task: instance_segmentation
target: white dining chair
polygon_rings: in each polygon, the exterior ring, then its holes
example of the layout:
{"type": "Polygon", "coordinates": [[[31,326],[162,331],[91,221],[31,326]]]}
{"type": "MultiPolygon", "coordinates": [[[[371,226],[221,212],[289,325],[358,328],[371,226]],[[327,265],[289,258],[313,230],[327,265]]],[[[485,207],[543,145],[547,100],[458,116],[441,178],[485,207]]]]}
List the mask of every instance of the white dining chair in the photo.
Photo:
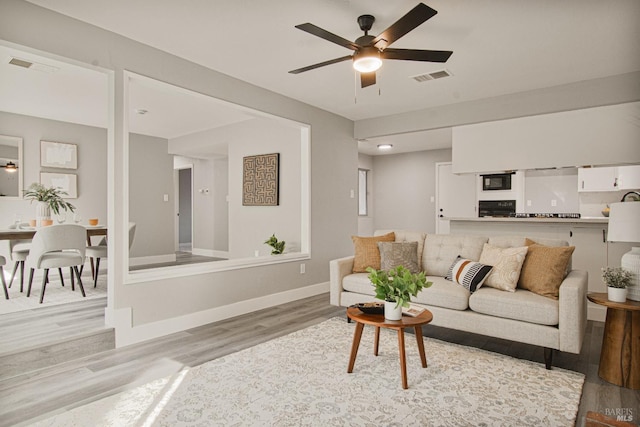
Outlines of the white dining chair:
{"type": "Polygon", "coordinates": [[[0,255],[0,280],[2,283],[3,288],[5,296],[5,297],[8,301],[9,297],[9,296],[7,287],[4,275],[4,271],[3,267],[6,263],[6,260],[4,256],[0,255]]]}
{"type": "MultiPolygon", "coordinates": [[[[97,287],[98,273],[99,271],[100,259],[107,258],[108,251],[107,250],[108,247],[106,238],[102,238],[98,244],[94,246],[88,246],[86,249],[86,256],[90,258],[95,259],[95,266],[93,279],[94,281],[94,288],[97,287]]],[[[129,239],[129,250],[131,247],[135,236],[136,224],[130,221],[129,226],[129,231],[128,235],[129,239]]]]}
{"type": "Polygon", "coordinates": [[[9,289],[12,285],[19,268],[20,270],[20,292],[23,292],[25,263],[31,247],[31,240],[10,240],[9,244],[11,259],[14,263],[13,271],[12,272],[9,283],[9,289]]]}
{"type": "MultiPolygon", "coordinates": [[[[43,303],[50,268],[60,268],[70,267],[75,274],[83,297],[86,297],[78,267],[84,265],[86,245],[86,228],[80,225],[70,224],[61,224],[41,228],[35,234],[32,241],[30,251],[25,264],[30,270],[27,293],[27,297],[30,296],[35,269],[44,269],[40,299],[40,303],[43,303]]],[[[72,290],[76,289],[72,280],[72,290]]]]}

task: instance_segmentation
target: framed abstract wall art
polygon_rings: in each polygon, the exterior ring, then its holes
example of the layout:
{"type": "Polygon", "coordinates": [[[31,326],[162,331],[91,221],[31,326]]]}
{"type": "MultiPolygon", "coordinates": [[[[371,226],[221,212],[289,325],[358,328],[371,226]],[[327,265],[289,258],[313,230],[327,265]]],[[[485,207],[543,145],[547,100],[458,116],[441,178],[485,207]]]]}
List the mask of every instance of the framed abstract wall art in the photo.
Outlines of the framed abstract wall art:
{"type": "Polygon", "coordinates": [[[279,206],[279,153],[273,153],[271,154],[248,156],[243,158],[243,206],[279,206]]]}
{"type": "Polygon", "coordinates": [[[70,169],[77,169],[77,145],[75,144],[64,143],[45,141],[41,141],[41,166],[46,167],[70,169]]]}
{"type": "Polygon", "coordinates": [[[65,199],[77,198],[77,175],[73,174],[48,173],[40,172],[40,183],[46,187],[51,187],[58,188],[68,194],[62,197],[65,199]]]}

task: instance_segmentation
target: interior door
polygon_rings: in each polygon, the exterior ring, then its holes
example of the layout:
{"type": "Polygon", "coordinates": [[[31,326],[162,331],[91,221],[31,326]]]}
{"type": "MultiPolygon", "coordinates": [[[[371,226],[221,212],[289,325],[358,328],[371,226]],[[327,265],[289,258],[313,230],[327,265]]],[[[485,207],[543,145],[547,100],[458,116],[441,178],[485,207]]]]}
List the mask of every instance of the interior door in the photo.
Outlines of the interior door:
{"type": "Polygon", "coordinates": [[[449,222],[448,218],[457,217],[473,217],[477,216],[476,205],[477,205],[476,184],[476,178],[475,174],[463,174],[457,175],[452,173],[452,164],[449,162],[445,163],[436,163],[436,225],[435,229],[438,234],[449,234],[449,222]]]}
{"type": "Polygon", "coordinates": [[[193,227],[192,216],[192,168],[179,169],[178,178],[178,245],[180,251],[191,252],[193,247],[192,242],[193,227]]]}

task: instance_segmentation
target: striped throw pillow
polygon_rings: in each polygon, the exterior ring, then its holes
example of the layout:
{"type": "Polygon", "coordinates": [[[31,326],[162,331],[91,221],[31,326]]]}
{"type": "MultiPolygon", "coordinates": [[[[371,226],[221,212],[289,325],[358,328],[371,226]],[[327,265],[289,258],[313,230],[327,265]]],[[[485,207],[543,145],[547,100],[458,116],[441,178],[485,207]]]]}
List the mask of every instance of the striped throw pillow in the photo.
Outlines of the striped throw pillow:
{"type": "Polygon", "coordinates": [[[493,268],[492,266],[469,260],[458,256],[451,266],[445,278],[461,285],[472,293],[481,287],[483,283],[493,268]]]}

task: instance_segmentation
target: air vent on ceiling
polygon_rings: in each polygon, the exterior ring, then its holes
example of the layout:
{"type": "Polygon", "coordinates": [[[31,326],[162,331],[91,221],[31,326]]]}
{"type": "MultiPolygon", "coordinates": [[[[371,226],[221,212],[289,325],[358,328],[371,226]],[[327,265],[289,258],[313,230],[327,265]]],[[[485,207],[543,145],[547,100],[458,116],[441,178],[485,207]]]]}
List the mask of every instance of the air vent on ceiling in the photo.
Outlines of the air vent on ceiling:
{"type": "Polygon", "coordinates": [[[452,75],[449,70],[444,69],[424,74],[412,76],[410,77],[418,82],[423,82],[442,78],[451,76],[452,75]]]}
{"type": "Polygon", "coordinates": [[[12,65],[18,66],[20,67],[43,72],[52,73],[58,71],[59,69],[58,67],[30,61],[14,57],[10,57],[8,63],[12,65]]]}

